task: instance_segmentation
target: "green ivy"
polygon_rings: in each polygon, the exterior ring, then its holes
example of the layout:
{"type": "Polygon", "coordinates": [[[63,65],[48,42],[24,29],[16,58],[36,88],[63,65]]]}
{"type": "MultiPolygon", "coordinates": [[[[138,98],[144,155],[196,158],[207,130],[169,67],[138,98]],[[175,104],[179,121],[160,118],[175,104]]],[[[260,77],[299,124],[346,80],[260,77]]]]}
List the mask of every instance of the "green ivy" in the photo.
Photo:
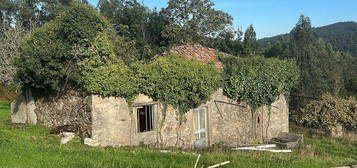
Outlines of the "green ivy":
{"type": "Polygon", "coordinates": [[[245,102],[253,108],[256,108],[263,105],[269,105],[275,101],[278,95],[283,94],[288,94],[291,89],[297,84],[299,77],[299,72],[294,60],[281,60],[273,58],[269,59],[258,57],[251,57],[247,58],[235,57],[222,58],[222,60],[225,65],[223,79],[224,77],[224,82],[223,86],[224,92],[231,99],[241,102],[245,102]]]}
{"type": "Polygon", "coordinates": [[[213,93],[217,90],[220,85],[221,75],[218,69],[212,66],[201,63],[195,60],[191,60],[173,56],[168,56],[164,57],[161,57],[143,67],[140,74],[145,80],[145,85],[144,83],[142,92],[146,94],[155,100],[159,100],[165,104],[171,105],[175,108],[179,110],[181,116],[190,110],[197,107],[208,100],[213,93]]]}
{"type": "Polygon", "coordinates": [[[94,42],[90,47],[77,51],[82,54],[80,57],[84,59],[78,63],[80,70],[81,75],[80,82],[81,80],[81,85],[87,93],[108,97],[112,96],[126,98],[130,102],[133,98],[133,97],[139,93],[138,82],[138,78],[134,75],[132,70],[127,66],[124,63],[121,59],[117,58],[114,52],[114,48],[111,44],[108,37],[103,33],[102,35],[98,36],[98,38],[94,40],[94,42]]]}

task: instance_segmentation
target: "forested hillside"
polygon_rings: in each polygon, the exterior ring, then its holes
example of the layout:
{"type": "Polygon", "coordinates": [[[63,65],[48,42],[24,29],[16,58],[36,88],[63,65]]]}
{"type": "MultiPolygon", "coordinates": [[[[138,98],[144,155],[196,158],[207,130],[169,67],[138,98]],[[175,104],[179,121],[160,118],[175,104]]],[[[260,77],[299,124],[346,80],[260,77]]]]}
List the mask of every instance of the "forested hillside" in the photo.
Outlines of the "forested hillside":
{"type": "MultiPolygon", "coordinates": [[[[325,42],[329,42],[333,47],[336,50],[340,51],[349,52],[355,57],[357,57],[357,22],[341,22],[337,23],[321,27],[314,28],[314,32],[317,37],[322,38],[325,42]]],[[[288,36],[288,34],[282,34],[284,35],[280,35],[268,38],[264,38],[258,41],[258,42],[261,47],[266,47],[269,43],[272,44],[276,42],[280,39],[288,36]]]]}

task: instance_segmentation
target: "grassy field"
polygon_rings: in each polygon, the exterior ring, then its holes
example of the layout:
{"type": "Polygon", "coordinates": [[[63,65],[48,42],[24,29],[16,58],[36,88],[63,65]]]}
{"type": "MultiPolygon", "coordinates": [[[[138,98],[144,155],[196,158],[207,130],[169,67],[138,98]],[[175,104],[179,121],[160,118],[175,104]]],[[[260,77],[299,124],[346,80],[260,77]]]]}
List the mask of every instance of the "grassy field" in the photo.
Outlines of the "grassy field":
{"type": "MultiPolygon", "coordinates": [[[[49,167],[53,168],[60,167],[98,167],[102,168],[111,167],[131,167],[135,168],[144,167],[150,167],[154,168],[163,167],[193,167],[197,156],[190,151],[170,153],[162,153],[157,150],[141,148],[126,147],[122,148],[94,148],[82,145],[78,139],[66,145],[59,145],[60,137],[48,134],[49,130],[40,126],[25,126],[27,127],[14,126],[9,123],[9,102],[0,102],[0,167],[15,167],[24,168],[28,167],[45,168],[49,167]]],[[[357,164],[357,140],[351,141],[333,139],[316,135],[310,134],[304,129],[296,127],[293,131],[305,134],[305,142],[307,147],[298,150],[288,154],[279,154],[263,152],[242,152],[230,151],[222,148],[208,149],[205,151],[195,151],[203,154],[198,167],[204,167],[228,160],[232,162],[228,165],[222,167],[249,168],[305,168],[326,168],[344,165],[357,164]]]]}

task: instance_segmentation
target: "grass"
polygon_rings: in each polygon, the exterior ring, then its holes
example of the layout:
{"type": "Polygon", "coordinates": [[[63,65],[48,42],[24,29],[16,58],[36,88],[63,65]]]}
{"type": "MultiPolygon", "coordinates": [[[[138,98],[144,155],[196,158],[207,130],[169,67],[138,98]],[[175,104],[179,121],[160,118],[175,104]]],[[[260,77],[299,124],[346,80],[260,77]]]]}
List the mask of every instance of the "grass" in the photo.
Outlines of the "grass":
{"type": "MultiPolygon", "coordinates": [[[[135,168],[144,167],[150,167],[154,168],[165,167],[193,167],[196,159],[197,155],[189,151],[184,152],[162,153],[157,150],[137,147],[109,148],[94,148],[87,146],[81,144],[79,138],[65,145],[59,145],[60,137],[54,135],[50,135],[48,129],[40,126],[20,126],[11,125],[9,121],[9,115],[10,111],[8,102],[0,102],[0,167],[18,167],[24,168],[28,167],[45,168],[49,167],[54,168],[59,167],[98,167],[102,168],[111,167],[131,167],[135,168]]],[[[308,130],[298,127],[294,127],[293,131],[305,134],[305,147],[288,154],[286,153],[248,152],[231,151],[223,148],[213,148],[202,151],[196,151],[202,154],[198,167],[205,167],[228,160],[232,163],[222,167],[249,168],[302,168],[306,167],[311,168],[329,167],[345,165],[357,164],[357,140],[342,140],[329,138],[319,135],[311,134],[308,130]]]]}

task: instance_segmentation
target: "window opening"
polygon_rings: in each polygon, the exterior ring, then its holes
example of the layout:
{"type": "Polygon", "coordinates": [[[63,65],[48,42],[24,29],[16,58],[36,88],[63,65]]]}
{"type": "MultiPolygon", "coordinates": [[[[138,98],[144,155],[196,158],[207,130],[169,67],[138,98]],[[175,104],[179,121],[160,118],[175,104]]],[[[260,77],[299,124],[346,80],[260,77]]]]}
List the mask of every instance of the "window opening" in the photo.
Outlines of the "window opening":
{"type": "Polygon", "coordinates": [[[137,114],[138,132],[147,132],[153,130],[155,126],[154,121],[155,123],[154,106],[155,105],[144,105],[144,106],[137,108],[137,114]]]}

